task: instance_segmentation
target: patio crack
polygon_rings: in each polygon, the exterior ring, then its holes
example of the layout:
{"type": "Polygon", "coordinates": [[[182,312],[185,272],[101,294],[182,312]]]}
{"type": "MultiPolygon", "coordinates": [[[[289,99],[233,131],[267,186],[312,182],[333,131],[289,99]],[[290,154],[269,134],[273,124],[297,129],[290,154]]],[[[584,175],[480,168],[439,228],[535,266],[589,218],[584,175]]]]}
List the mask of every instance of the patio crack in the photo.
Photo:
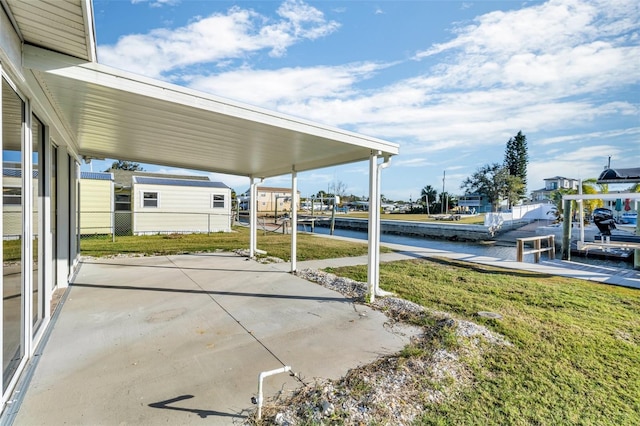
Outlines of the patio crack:
{"type": "MultiPolygon", "coordinates": [[[[286,364],[250,330],[226,308],[209,292],[204,288],[185,271],[170,258],[166,255],[166,259],[178,269],[182,274],[205,294],[221,309],[231,318],[249,335],[284,367],[286,364]]],[[[308,384],[303,381],[298,373],[292,371],[290,375],[297,380],[304,385],[308,384]]]]}

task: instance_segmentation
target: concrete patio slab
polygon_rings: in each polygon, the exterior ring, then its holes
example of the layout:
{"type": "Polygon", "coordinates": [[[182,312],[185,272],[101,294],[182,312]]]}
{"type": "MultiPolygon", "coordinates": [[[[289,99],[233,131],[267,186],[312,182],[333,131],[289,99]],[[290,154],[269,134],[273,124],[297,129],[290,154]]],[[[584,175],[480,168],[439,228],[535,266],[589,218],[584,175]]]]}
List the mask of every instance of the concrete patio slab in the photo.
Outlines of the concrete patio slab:
{"type": "MultiPolygon", "coordinates": [[[[402,326],[389,327],[384,314],[353,303],[338,293],[300,279],[272,265],[264,265],[233,254],[211,254],[87,260],[83,262],[64,303],[21,403],[13,407],[15,424],[41,425],[60,424],[123,425],[203,423],[214,424],[242,423],[251,405],[250,398],[256,394],[258,373],[288,365],[307,383],[317,377],[338,378],[352,368],[401,349],[418,330],[402,326]]],[[[301,385],[299,380],[284,374],[265,379],[265,396],[275,395],[280,389],[289,390],[301,385]]]]}

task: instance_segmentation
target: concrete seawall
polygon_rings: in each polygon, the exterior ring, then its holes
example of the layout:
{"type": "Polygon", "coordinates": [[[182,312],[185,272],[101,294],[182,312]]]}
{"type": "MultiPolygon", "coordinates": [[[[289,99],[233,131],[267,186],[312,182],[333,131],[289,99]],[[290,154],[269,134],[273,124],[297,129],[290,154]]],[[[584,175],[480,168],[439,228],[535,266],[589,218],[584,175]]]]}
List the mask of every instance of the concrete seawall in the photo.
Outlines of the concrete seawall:
{"type": "MultiPolygon", "coordinates": [[[[425,237],[461,241],[475,241],[490,240],[495,236],[488,226],[440,222],[436,223],[430,222],[404,221],[400,220],[381,220],[381,233],[400,235],[425,237]]],[[[337,217],[335,220],[335,228],[366,232],[368,231],[368,220],[355,218],[337,217]]],[[[505,224],[499,229],[498,233],[505,232],[520,227],[528,222],[516,222],[505,224]]],[[[316,221],[315,226],[330,227],[330,220],[316,221]]]]}

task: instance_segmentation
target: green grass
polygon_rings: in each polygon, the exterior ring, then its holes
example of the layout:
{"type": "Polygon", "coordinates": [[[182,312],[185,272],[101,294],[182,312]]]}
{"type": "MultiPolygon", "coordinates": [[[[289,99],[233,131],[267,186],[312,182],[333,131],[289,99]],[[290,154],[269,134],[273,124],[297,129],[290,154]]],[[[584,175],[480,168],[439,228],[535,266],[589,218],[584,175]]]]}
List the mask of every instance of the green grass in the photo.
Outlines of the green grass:
{"type": "Polygon", "coordinates": [[[7,262],[8,261],[16,261],[20,260],[22,255],[21,252],[21,247],[22,239],[16,239],[14,240],[3,240],[3,261],[7,262]]]}
{"type": "MultiPolygon", "coordinates": [[[[405,261],[381,264],[381,288],[432,309],[449,312],[460,318],[480,323],[501,334],[513,343],[512,347],[494,346],[486,352],[481,363],[472,365],[475,380],[454,399],[442,404],[431,404],[417,424],[516,424],[563,425],[567,424],[630,425],[640,424],[640,291],[567,278],[488,267],[451,260],[433,259],[405,261]],[[501,320],[480,318],[475,314],[480,311],[498,312],[504,316],[501,320]]],[[[366,282],[366,266],[331,269],[333,273],[366,282]]]]}
{"type": "MultiPolygon", "coordinates": [[[[238,249],[247,249],[249,245],[249,230],[244,227],[235,227],[234,232],[226,233],[198,234],[182,234],[135,236],[119,236],[114,243],[110,236],[100,236],[81,239],[81,255],[100,257],[122,253],[127,254],[164,255],[184,253],[224,251],[232,251],[238,249]]],[[[297,260],[302,261],[307,260],[366,255],[368,248],[366,243],[356,243],[319,237],[307,234],[298,234],[297,243],[297,260]]],[[[257,245],[258,249],[267,251],[267,255],[280,258],[286,261],[290,261],[290,252],[291,236],[279,233],[257,231],[257,245]]]]}

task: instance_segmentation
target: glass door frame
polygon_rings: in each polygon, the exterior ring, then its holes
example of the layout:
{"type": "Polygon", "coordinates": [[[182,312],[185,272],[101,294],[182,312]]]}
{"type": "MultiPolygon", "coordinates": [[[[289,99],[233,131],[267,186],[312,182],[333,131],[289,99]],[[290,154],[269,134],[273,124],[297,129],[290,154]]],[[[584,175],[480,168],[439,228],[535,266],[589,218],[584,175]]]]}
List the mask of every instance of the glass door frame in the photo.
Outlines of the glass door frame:
{"type": "MultiPolygon", "coordinates": [[[[23,113],[21,126],[22,200],[22,228],[21,232],[22,274],[21,290],[22,294],[20,329],[20,360],[8,381],[1,391],[1,405],[4,406],[14,389],[29,359],[34,355],[37,345],[42,338],[50,320],[51,286],[47,281],[51,279],[52,263],[53,259],[49,259],[51,254],[50,217],[50,177],[51,145],[48,126],[33,109],[29,99],[24,96],[0,64],[0,81],[5,81],[23,103],[23,113]],[[33,303],[34,279],[33,268],[34,264],[33,239],[36,232],[38,233],[38,253],[34,254],[39,258],[37,283],[42,291],[38,295],[38,309],[42,311],[42,318],[34,325],[33,320],[33,303]],[[34,192],[34,183],[32,119],[35,115],[42,124],[40,140],[42,144],[38,158],[38,182],[34,192]],[[38,208],[38,218],[34,228],[33,222],[34,208],[38,208]]],[[[0,124],[3,110],[2,99],[2,86],[0,83],[0,124]]],[[[0,302],[0,322],[4,317],[4,306],[0,302]]],[[[4,289],[4,277],[0,274],[0,290],[4,289]]],[[[3,333],[0,331],[0,346],[4,347],[3,333]]],[[[0,184],[4,184],[4,176],[0,176],[0,184]]],[[[4,358],[4,353],[0,350],[0,358],[4,358]]],[[[0,132],[0,144],[4,143],[0,132]]],[[[3,254],[3,249],[0,245],[0,254],[3,254]]]]}

